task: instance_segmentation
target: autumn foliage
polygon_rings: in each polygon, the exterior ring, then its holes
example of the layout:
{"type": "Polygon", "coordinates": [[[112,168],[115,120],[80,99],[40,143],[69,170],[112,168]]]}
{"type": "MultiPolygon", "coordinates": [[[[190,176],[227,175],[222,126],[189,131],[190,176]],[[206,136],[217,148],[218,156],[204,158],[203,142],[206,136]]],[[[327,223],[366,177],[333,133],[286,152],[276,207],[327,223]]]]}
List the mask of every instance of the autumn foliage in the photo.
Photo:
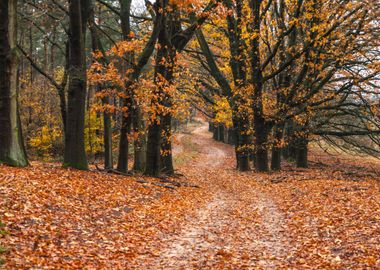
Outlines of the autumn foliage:
{"type": "Polygon", "coordinates": [[[380,125],[379,99],[380,95],[379,5],[376,1],[336,0],[116,0],[1,0],[0,8],[0,264],[10,269],[218,269],[380,269],[379,185],[380,125]]]}

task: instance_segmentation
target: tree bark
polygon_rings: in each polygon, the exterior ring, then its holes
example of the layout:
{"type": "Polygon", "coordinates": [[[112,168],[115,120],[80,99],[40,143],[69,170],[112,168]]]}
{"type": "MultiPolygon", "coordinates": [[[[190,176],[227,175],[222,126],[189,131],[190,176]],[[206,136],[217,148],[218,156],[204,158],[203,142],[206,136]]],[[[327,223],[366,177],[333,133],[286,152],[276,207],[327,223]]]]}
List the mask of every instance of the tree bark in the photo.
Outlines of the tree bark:
{"type": "MultiPolygon", "coordinates": [[[[123,99],[123,103],[122,106],[128,110],[122,115],[122,126],[120,131],[119,150],[118,162],[117,166],[117,170],[123,172],[128,172],[129,143],[128,135],[131,133],[133,114],[133,91],[131,87],[134,83],[131,81],[126,83],[125,88],[127,98],[123,99]]],[[[131,35],[130,14],[131,4],[132,0],[119,0],[120,6],[121,7],[120,11],[121,27],[124,41],[128,41],[131,40],[131,35]]],[[[133,60],[133,54],[129,54],[125,56],[131,63],[133,60]]],[[[130,68],[127,63],[125,66],[126,70],[130,68]]]]}
{"type": "Polygon", "coordinates": [[[161,134],[161,125],[156,121],[152,121],[154,122],[149,125],[148,131],[147,150],[146,162],[145,175],[158,177],[160,173],[160,156],[161,134]]]}
{"type": "Polygon", "coordinates": [[[17,0],[2,0],[0,3],[0,163],[4,163],[8,165],[21,167],[28,165],[28,162],[23,142],[21,127],[18,109],[17,84],[17,71],[18,67],[17,46],[17,0]]]}
{"type": "Polygon", "coordinates": [[[268,155],[267,145],[266,145],[268,141],[268,128],[265,123],[265,120],[261,117],[257,117],[259,116],[255,115],[254,124],[255,149],[255,166],[257,171],[260,172],[268,172],[269,170],[268,155]]]}
{"type": "Polygon", "coordinates": [[[223,124],[218,124],[218,136],[217,140],[221,142],[224,142],[224,133],[225,129],[223,124]]]}
{"type": "MultiPolygon", "coordinates": [[[[112,117],[110,113],[105,112],[103,113],[104,129],[104,134],[103,132],[104,140],[104,163],[105,169],[112,169],[113,167],[113,160],[112,139],[112,121],[111,117],[112,117]]],[[[109,99],[107,96],[103,102],[103,104],[109,104],[109,99]]]]}
{"type": "Polygon", "coordinates": [[[134,142],[134,161],[133,170],[136,171],[143,172],[145,168],[146,162],[146,148],[147,150],[146,144],[146,140],[145,129],[146,129],[143,117],[143,115],[140,108],[137,107],[135,110],[133,122],[134,132],[138,132],[138,136],[137,138],[134,142]]]}
{"type": "Polygon", "coordinates": [[[161,172],[170,175],[174,174],[174,169],[172,155],[172,135],[171,126],[172,118],[171,114],[167,114],[162,117],[162,125],[163,133],[161,145],[161,156],[162,168],[161,172]]]}
{"type": "MultiPolygon", "coordinates": [[[[163,59],[166,59],[167,51],[167,47],[163,45],[162,40],[159,36],[159,41],[160,47],[157,53],[156,60],[155,75],[155,82],[157,86],[156,92],[157,100],[152,101],[152,106],[156,112],[156,119],[151,119],[152,123],[150,125],[148,129],[147,157],[145,172],[146,175],[153,176],[159,176],[161,169],[161,161],[165,160],[161,153],[161,149],[164,138],[163,139],[162,131],[167,132],[171,124],[165,123],[165,131],[164,129],[163,122],[165,121],[165,117],[159,108],[163,103],[162,96],[165,96],[165,90],[161,88],[165,87],[165,82],[161,81],[166,79],[167,73],[168,71],[166,66],[162,63],[163,59]]],[[[162,32],[166,32],[163,29],[162,32]]]]}
{"type": "Polygon", "coordinates": [[[214,123],[213,124],[214,128],[213,129],[213,138],[214,140],[218,140],[218,124],[214,123]]]}
{"type": "Polygon", "coordinates": [[[121,172],[127,172],[128,170],[129,145],[129,141],[128,136],[130,134],[131,130],[132,120],[131,116],[132,100],[131,98],[126,98],[123,103],[122,106],[128,108],[128,111],[124,113],[122,117],[122,121],[120,133],[119,148],[119,153],[117,166],[117,170],[121,172]]]}
{"type": "Polygon", "coordinates": [[[300,138],[297,140],[296,163],[297,167],[300,168],[307,168],[308,166],[308,139],[306,138],[300,138]]]}
{"type": "Polygon", "coordinates": [[[251,77],[253,88],[252,103],[253,103],[252,107],[254,116],[253,126],[254,126],[256,170],[259,172],[265,172],[269,171],[268,156],[267,144],[269,128],[269,124],[265,118],[263,110],[263,76],[261,66],[261,53],[259,40],[261,21],[261,10],[262,0],[250,0],[250,6],[253,18],[251,26],[251,32],[259,35],[251,40],[250,63],[251,61],[251,77]]]}
{"type": "Polygon", "coordinates": [[[240,117],[233,117],[234,130],[235,138],[235,150],[237,165],[237,170],[242,171],[249,171],[250,169],[250,164],[249,159],[251,143],[250,137],[246,132],[249,125],[249,121],[248,120],[244,121],[245,120],[240,117]]]}
{"type": "Polygon", "coordinates": [[[65,137],[64,166],[84,170],[88,169],[87,157],[86,155],[84,138],[85,116],[86,88],[86,74],[85,51],[85,33],[82,18],[82,0],[71,0],[69,4],[69,15],[70,27],[69,46],[70,50],[69,63],[69,84],[68,91],[67,114],[67,124],[65,137]]]}
{"type": "Polygon", "coordinates": [[[282,151],[282,147],[278,146],[278,145],[281,141],[283,138],[283,129],[284,125],[280,124],[278,124],[274,129],[274,135],[275,141],[273,146],[272,147],[271,165],[271,169],[274,171],[278,171],[281,170],[281,163],[282,151]]]}

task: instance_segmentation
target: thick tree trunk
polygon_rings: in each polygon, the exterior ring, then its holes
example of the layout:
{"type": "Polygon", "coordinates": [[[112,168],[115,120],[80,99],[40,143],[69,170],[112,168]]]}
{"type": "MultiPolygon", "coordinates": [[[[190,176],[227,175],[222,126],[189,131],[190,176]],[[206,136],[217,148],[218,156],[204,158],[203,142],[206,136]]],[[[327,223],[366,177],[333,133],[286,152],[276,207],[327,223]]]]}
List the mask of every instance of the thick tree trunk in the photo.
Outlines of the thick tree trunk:
{"type": "MultiPolygon", "coordinates": [[[[154,176],[158,176],[161,172],[162,165],[166,166],[165,170],[168,172],[173,169],[172,161],[170,137],[168,138],[165,136],[171,134],[171,114],[170,110],[171,106],[171,98],[167,92],[166,94],[166,88],[172,83],[174,63],[174,58],[172,45],[168,43],[167,29],[162,26],[158,39],[159,48],[157,52],[156,59],[155,73],[154,78],[156,86],[156,92],[157,100],[152,101],[152,107],[157,111],[156,113],[159,120],[154,118],[148,130],[147,161],[145,172],[146,175],[154,176]],[[166,111],[164,113],[160,107],[164,107],[166,111]],[[165,165],[161,163],[165,161],[165,165]]],[[[168,18],[164,16],[163,21],[163,25],[167,26],[168,18]]]]}
{"type": "MultiPolygon", "coordinates": [[[[120,131],[119,148],[119,154],[118,159],[117,170],[121,172],[127,172],[128,170],[129,145],[129,141],[128,136],[129,135],[131,131],[132,119],[132,113],[129,109],[122,117],[122,122],[120,131]]],[[[132,108],[132,99],[130,98],[126,98],[128,99],[124,99],[122,106],[128,108],[132,108]]]]}
{"type": "Polygon", "coordinates": [[[236,134],[237,130],[236,132],[235,128],[228,128],[227,133],[227,144],[232,145],[236,145],[236,138],[237,138],[236,134]]]}
{"type": "Polygon", "coordinates": [[[146,161],[145,175],[154,176],[159,176],[160,172],[160,156],[161,134],[161,125],[154,121],[148,128],[148,135],[146,161]]]}
{"type": "Polygon", "coordinates": [[[271,164],[271,170],[276,171],[280,171],[281,169],[281,149],[274,146],[272,149],[271,164]]]}
{"type": "Polygon", "coordinates": [[[17,86],[17,71],[18,67],[17,50],[17,45],[16,41],[17,33],[16,23],[17,19],[17,0],[2,0],[0,3],[0,163],[4,163],[13,166],[27,166],[28,164],[26,153],[24,148],[18,109],[17,86]]]}
{"type": "Polygon", "coordinates": [[[255,147],[255,166],[257,171],[260,172],[268,172],[269,170],[268,155],[267,145],[268,139],[268,131],[269,129],[266,124],[264,118],[263,118],[259,115],[255,115],[254,123],[254,127],[255,147]]]}
{"type": "Polygon", "coordinates": [[[225,129],[223,124],[218,124],[217,129],[218,130],[217,133],[218,131],[217,136],[217,141],[223,142],[224,140],[224,133],[225,129]]]}
{"type": "Polygon", "coordinates": [[[296,159],[296,164],[298,168],[307,168],[308,166],[308,139],[306,138],[299,138],[297,141],[297,149],[296,154],[297,152],[296,159]]]}
{"type": "Polygon", "coordinates": [[[253,18],[251,26],[251,30],[257,34],[257,37],[253,38],[250,43],[251,47],[250,57],[251,67],[251,78],[253,87],[252,106],[254,117],[253,126],[254,124],[255,150],[255,167],[258,172],[265,172],[269,171],[268,156],[267,144],[269,128],[263,112],[263,76],[261,64],[261,54],[259,37],[261,28],[261,9],[262,1],[251,0],[249,3],[253,18]]]}
{"type": "Polygon", "coordinates": [[[65,140],[64,166],[78,169],[87,170],[88,166],[85,148],[84,136],[85,118],[86,86],[85,42],[85,34],[82,19],[82,9],[81,5],[82,1],[78,0],[69,1],[69,14],[70,28],[69,45],[70,49],[69,64],[69,78],[67,116],[65,140]]]}
{"type": "Polygon", "coordinates": [[[249,122],[245,121],[244,119],[233,117],[233,121],[235,133],[235,151],[237,163],[237,170],[242,171],[249,171],[250,169],[249,159],[251,143],[250,138],[247,132],[247,131],[249,127],[249,122]]]}
{"type": "Polygon", "coordinates": [[[214,140],[218,140],[219,135],[218,124],[214,123],[213,124],[214,127],[212,133],[213,131],[213,138],[214,140]]]}
{"type": "Polygon", "coordinates": [[[274,136],[275,140],[274,144],[272,148],[271,164],[271,168],[273,171],[277,171],[281,170],[281,163],[282,151],[282,147],[279,146],[280,143],[283,138],[283,125],[277,125],[274,130],[274,136]]]}
{"type": "Polygon", "coordinates": [[[174,174],[173,158],[172,153],[172,134],[171,127],[172,117],[170,113],[163,116],[161,122],[162,122],[162,126],[163,132],[162,131],[161,151],[162,173],[164,173],[168,175],[170,175],[174,174]]]}
{"type": "Polygon", "coordinates": [[[285,159],[291,161],[295,161],[296,159],[296,143],[294,131],[294,121],[292,120],[290,120],[286,122],[284,132],[285,140],[287,143],[282,152],[285,159]]]}
{"type": "MultiPolygon", "coordinates": [[[[123,114],[122,119],[122,124],[120,132],[119,149],[119,154],[118,159],[117,170],[123,172],[128,172],[129,143],[128,135],[130,134],[132,125],[133,113],[133,92],[131,88],[132,84],[132,81],[126,83],[125,89],[126,93],[129,97],[123,100],[123,107],[127,109],[127,112],[123,114]]],[[[131,0],[119,0],[120,8],[121,27],[124,41],[131,41],[130,11],[131,7],[131,0]]],[[[130,62],[133,62],[133,55],[130,54],[125,56],[130,62]]],[[[126,69],[130,68],[127,63],[125,66],[126,69]]]]}

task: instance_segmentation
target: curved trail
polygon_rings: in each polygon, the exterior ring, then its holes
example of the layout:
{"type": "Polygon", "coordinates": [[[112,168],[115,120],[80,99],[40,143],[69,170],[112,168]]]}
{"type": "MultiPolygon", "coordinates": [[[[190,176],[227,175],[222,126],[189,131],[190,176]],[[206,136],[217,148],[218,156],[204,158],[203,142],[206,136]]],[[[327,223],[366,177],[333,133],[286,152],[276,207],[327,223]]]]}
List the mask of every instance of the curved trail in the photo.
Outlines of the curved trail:
{"type": "Polygon", "coordinates": [[[284,259],[287,255],[286,237],[284,235],[284,223],[283,218],[273,201],[264,194],[257,192],[247,181],[236,179],[236,177],[245,177],[231,170],[226,170],[225,165],[229,156],[233,154],[232,147],[213,141],[210,134],[207,130],[207,125],[205,124],[192,131],[191,141],[197,145],[198,157],[194,164],[200,168],[199,175],[208,179],[206,183],[210,198],[206,204],[200,207],[195,216],[190,218],[188,222],[180,228],[179,233],[163,237],[161,241],[162,248],[155,258],[147,265],[145,269],[229,269],[228,265],[238,265],[240,269],[275,269],[277,265],[277,259],[284,259]]]}

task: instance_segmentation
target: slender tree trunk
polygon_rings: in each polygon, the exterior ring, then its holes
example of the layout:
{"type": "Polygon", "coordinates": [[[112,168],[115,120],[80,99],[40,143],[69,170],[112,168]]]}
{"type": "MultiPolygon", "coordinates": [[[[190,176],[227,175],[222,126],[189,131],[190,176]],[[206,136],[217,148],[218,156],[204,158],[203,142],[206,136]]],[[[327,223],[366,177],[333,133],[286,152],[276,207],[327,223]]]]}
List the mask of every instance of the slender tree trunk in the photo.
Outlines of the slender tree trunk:
{"type": "Polygon", "coordinates": [[[64,166],[78,169],[87,170],[88,166],[85,148],[84,135],[85,120],[86,86],[85,42],[84,34],[85,35],[82,19],[82,9],[80,0],[72,0],[69,4],[70,35],[69,40],[70,53],[69,60],[69,82],[68,93],[67,116],[65,140],[64,166]]]}
{"type": "Polygon", "coordinates": [[[17,71],[18,67],[17,46],[17,30],[16,26],[17,18],[17,0],[2,0],[0,3],[0,163],[4,163],[13,166],[27,166],[28,163],[22,137],[21,126],[18,109],[17,86],[17,71]]]}
{"type": "Polygon", "coordinates": [[[134,163],[133,170],[143,172],[145,168],[146,162],[146,144],[145,125],[143,117],[143,115],[140,108],[137,107],[134,114],[134,122],[133,124],[134,128],[134,132],[138,132],[138,137],[134,142],[134,163]]]}
{"type": "MultiPolygon", "coordinates": [[[[33,34],[33,30],[32,26],[30,26],[29,31],[29,54],[32,60],[33,58],[34,60],[34,49],[33,34]]],[[[35,73],[32,64],[30,64],[30,72],[29,77],[30,75],[29,81],[30,79],[30,84],[33,84],[34,82],[34,77],[35,73]]]]}
{"type": "MultiPolygon", "coordinates": [[[[105,169],[113,169],[113,162],[112,139],[112,114],[104,110],[103,115],[103,132],[104,154],[104,165],[105,169]]],[[[98,31],[96,27],[94,10],[94,6],[91,4],[91,12],[89,16],[89,28],[91,33],[92,47],[93,52],[99,51],[103,53],[103,57],[99,60],[105,65],[107,64],[107,60],[105,57],[103,46],[102,46],[98,31]]],[[[102,105],[106,105],[110,104],[110,97],[109,96],[102,98],[102,105]]],[[[97,91],[101,91],[102,86],[98,84],[97,91]]]]}
{"type": "MultiPolygon", "coordinates": [[[[105,169],[112,169],[113,167],[113,159],[112,138],[112,116],[109,112],[104,112],[103,115],[104,134],[103,132],[104,140],[104,163],[105,169]]],[[[109,104],[110,100],[109,101],[109,97],[106,97],[104,102],[103,100],[103,104],[109,104]]]]}

